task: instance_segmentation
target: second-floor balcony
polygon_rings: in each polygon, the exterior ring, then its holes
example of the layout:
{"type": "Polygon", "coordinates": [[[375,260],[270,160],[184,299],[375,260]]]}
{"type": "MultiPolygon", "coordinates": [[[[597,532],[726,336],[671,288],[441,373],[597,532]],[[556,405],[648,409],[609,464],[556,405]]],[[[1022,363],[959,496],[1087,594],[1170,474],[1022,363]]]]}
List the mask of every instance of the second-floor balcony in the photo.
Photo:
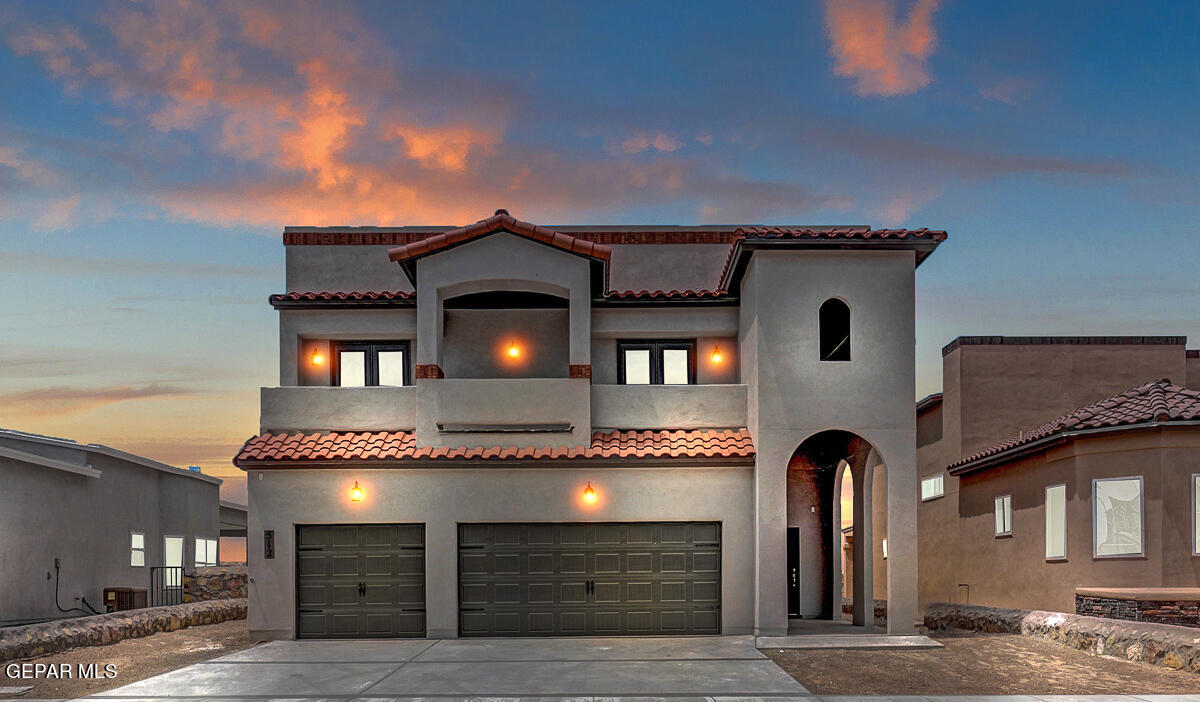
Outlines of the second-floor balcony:
{"type": "Polygon", "coordinates": [[[593,430],[636,429],[734,428],[747,426],[747,389],[741,384],[646,385],[591,384],[584,378],[524,378],[520,379],[440,379],[420,381],[417,386],[391,387],[326,387],[318,386],[261,388],[261,432],[386,431],[416,431],[420,444],[440,446],[583,445],[593,430]]]}

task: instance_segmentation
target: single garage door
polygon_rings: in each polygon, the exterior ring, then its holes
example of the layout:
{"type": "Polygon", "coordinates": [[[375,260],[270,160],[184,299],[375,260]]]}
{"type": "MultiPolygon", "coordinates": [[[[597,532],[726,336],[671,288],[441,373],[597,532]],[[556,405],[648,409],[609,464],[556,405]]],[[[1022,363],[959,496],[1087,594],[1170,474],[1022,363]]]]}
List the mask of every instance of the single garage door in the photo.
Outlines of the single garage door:
{"type": "Polygon", "coordinates": [[[459,571],[460,635],[468,636],[719,634],[721,625],[720,608],[721,575],[719,522],[635,522],[631,523],[573,523],[459,524],[459,571]]]}
{"type": "Polygon", "coordinates": [[[363,525],[297,525],[297,638],[356,638],[423,637],[425,633],[425,537],[423,524],[367,524],[363,525]]]}

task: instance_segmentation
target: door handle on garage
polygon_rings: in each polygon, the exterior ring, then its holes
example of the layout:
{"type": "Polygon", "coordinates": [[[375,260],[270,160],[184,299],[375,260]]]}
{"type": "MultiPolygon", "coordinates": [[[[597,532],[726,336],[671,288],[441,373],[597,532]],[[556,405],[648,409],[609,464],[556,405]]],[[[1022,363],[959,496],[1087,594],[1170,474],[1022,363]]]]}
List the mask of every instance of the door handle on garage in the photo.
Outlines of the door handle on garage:
{"type": "Polygon", "coordinates": [[[360,597],[365,596],[366,592],[366,587],[365,582],[360,582],[358,586],[358,593],[360,597]]]}

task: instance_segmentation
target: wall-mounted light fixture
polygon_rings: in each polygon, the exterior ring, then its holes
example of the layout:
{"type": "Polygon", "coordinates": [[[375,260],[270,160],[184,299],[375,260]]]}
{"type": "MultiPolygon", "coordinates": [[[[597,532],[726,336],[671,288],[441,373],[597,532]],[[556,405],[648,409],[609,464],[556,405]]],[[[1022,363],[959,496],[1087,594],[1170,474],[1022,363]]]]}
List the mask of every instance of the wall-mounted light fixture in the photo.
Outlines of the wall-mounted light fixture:
{"type": "Polygon", "coordinates": [[[311,354],[310,361],[313,366],[320,366],[324,364],[325,359],[319,348],[314,348],[311,354]]]}
{"type": "Polygon", "coordinates": [[[364,492],[356,480],[353,486],[350,491],[350,497],[351,501],[356,502],[361,502],[363,499],[364,492]]]}
{"type": "Polygon", "coordinates": [[[590,504],[596,501],[597,497],[595,489],[591,486],[589,480],[583,492],[583,498],[586,503],[590,504]]]}
{"type": "Polygon", "coordinates": [[[519,358],[521,354],[521,350],[515,341],[510,341],[510,344],[507,350],[508,357],[514,359],[519,358]]]}
{"type": "Polygon", "coordinates": [[[715,364],[719,364],[723,362],[723,357],[721,352],[719,346],[714,346],[711,356],[711,361],[715,364]]]}

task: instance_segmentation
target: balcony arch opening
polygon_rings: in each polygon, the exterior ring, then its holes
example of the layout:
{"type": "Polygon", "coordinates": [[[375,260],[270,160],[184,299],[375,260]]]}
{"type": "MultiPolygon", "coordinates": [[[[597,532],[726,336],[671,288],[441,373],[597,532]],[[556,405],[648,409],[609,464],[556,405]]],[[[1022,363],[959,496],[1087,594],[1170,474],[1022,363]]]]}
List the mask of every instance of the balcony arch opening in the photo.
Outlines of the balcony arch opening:
{"type": "Polygon", "coordinates": [[[471,290],[442,300],[442,368],[447,378],[479,379],[492,378],[554,378],[567,376],[569,360],[569,299],[564,296],[540,291],[516,289],[471,290]]]}

